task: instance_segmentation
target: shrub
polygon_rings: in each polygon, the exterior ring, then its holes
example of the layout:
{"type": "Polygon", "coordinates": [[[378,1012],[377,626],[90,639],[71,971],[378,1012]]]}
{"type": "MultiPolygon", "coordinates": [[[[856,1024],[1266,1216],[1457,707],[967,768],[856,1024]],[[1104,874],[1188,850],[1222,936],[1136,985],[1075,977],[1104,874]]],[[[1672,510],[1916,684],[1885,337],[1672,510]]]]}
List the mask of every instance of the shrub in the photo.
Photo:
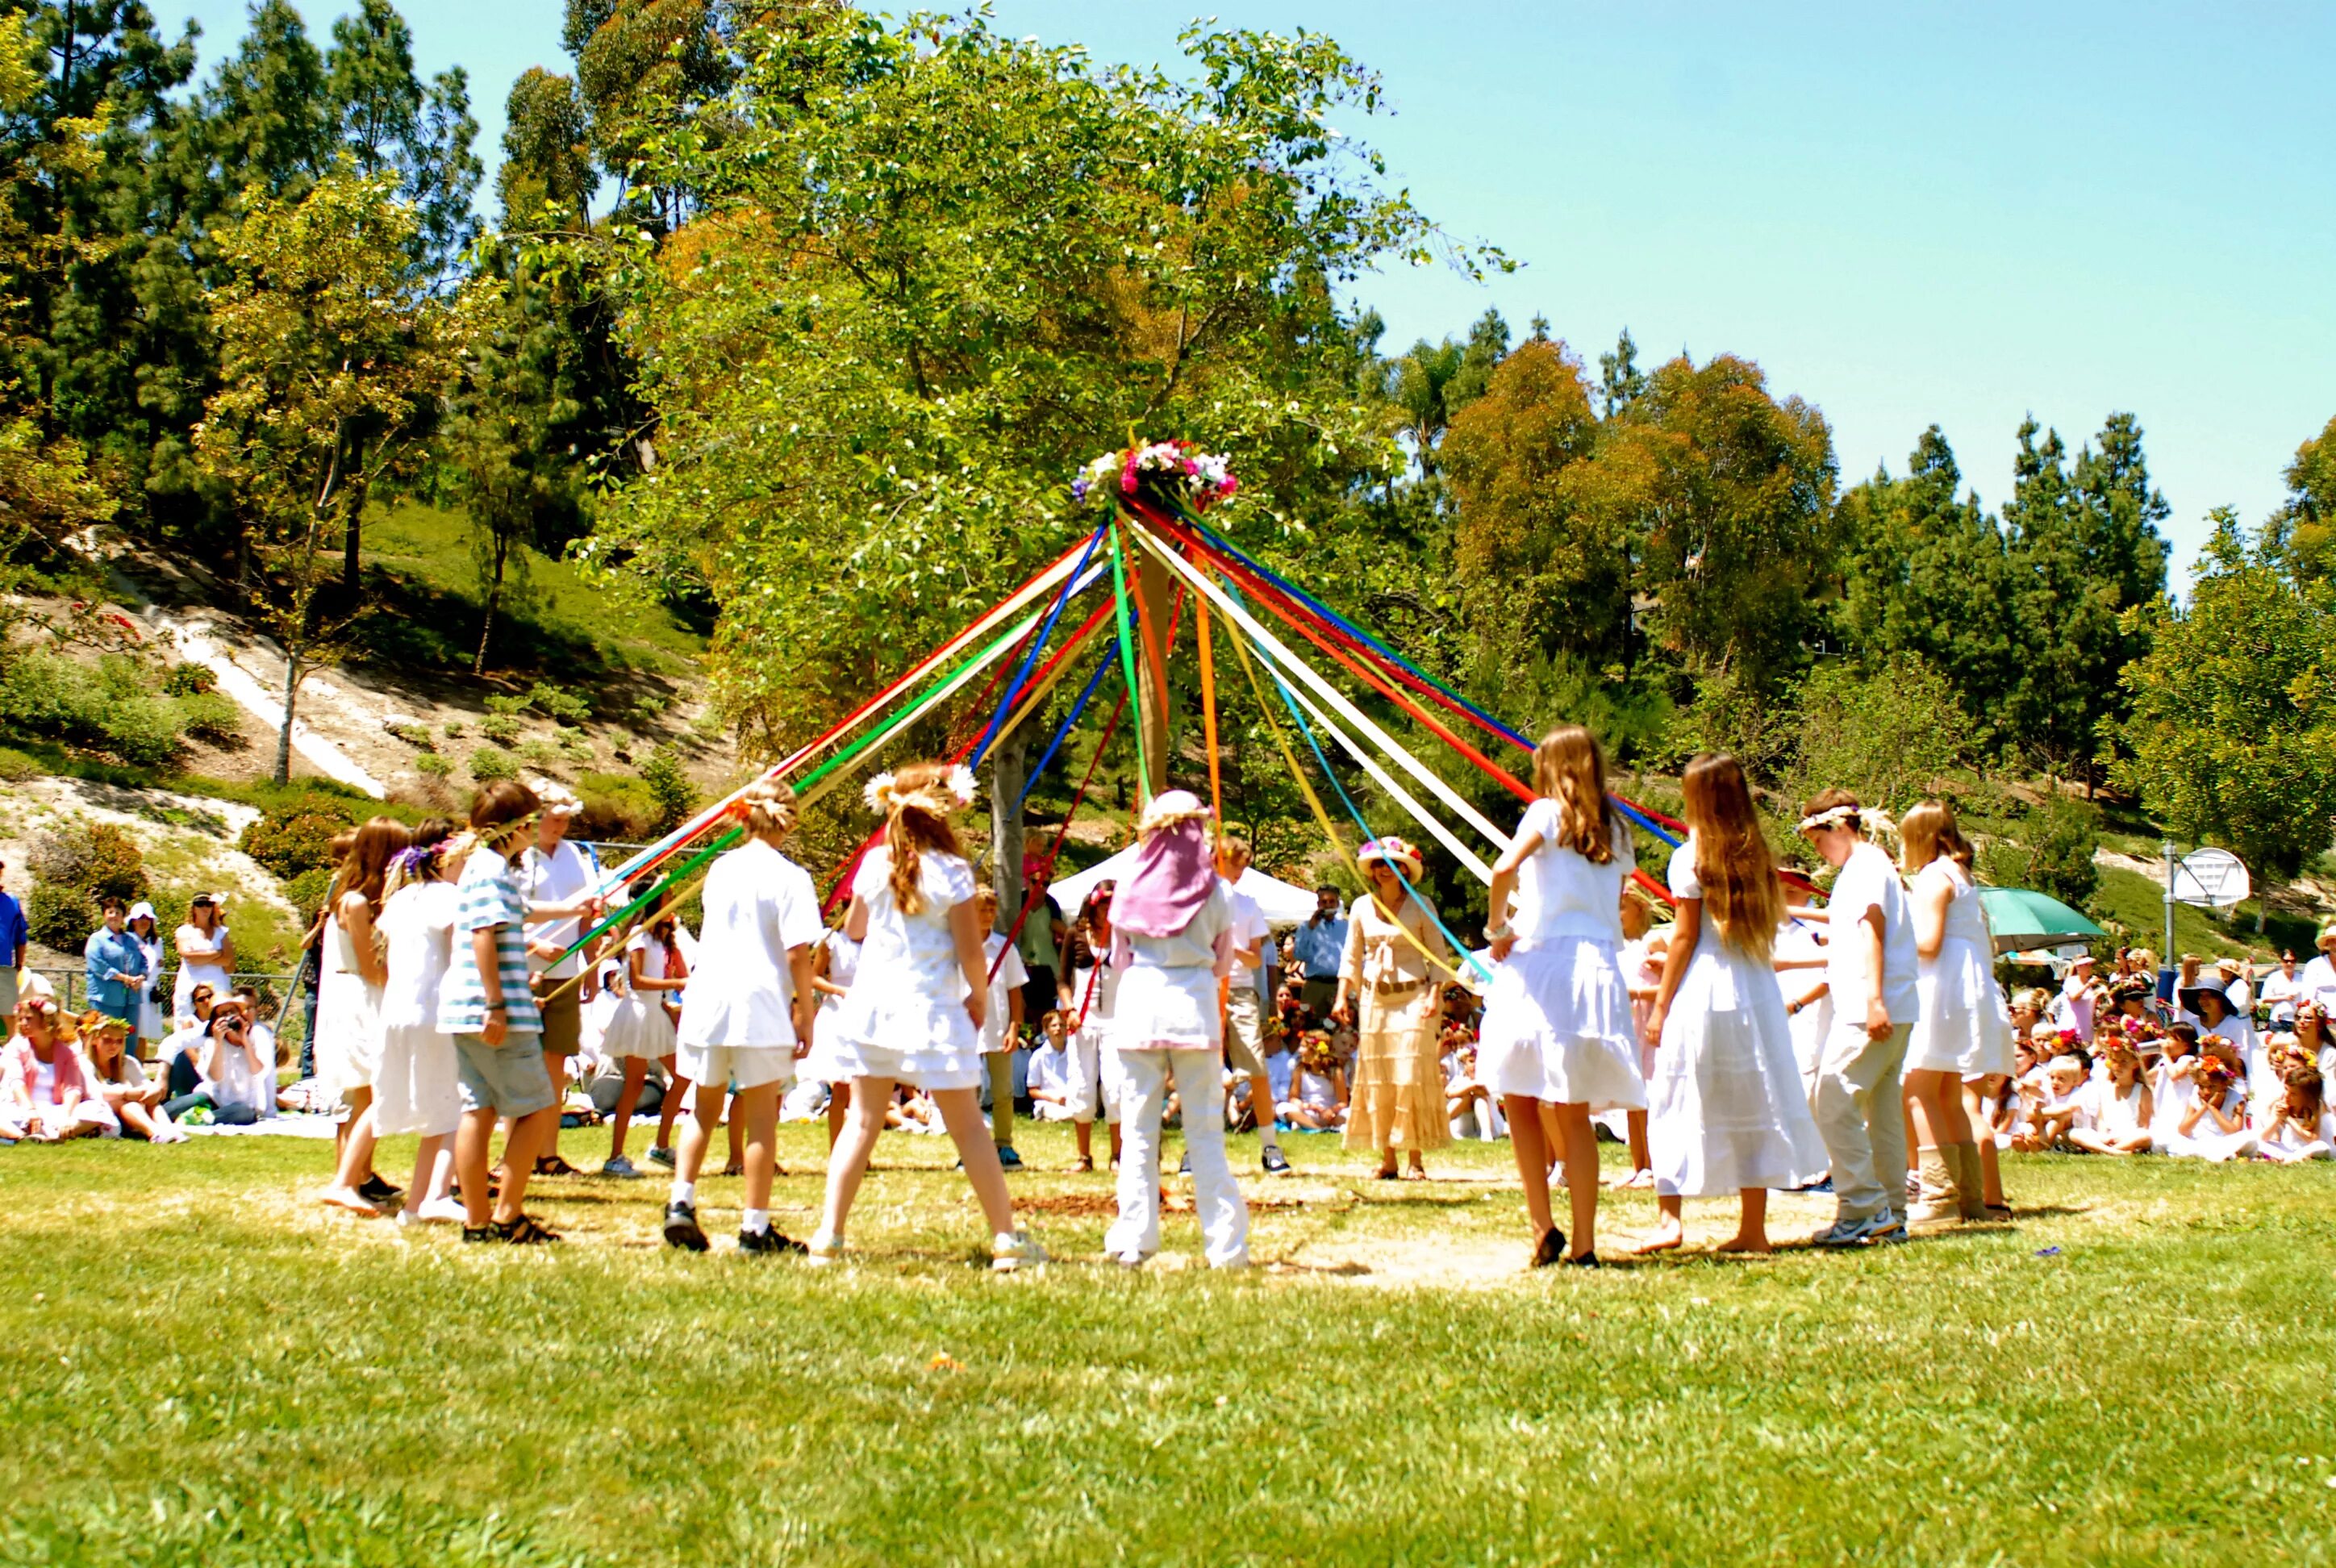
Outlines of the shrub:
{"type": "Polygon", "coordinates": [[[560,755],[572,766],[588,767],[596,756],[590,737],[580,729],[563,727],[558,735],[557,743],[560,755]]]}
{"type": "Polygon", "coordinates": [[[516,762],[501,749],[479,748],[472,753],[468,760],[469,774],[475,783],[482,785],[490,783],[516,777],[519,770],[516,762]]]}
{"type": "Polygon", "coordinates": [[[0,747],[0,781],[21,782],[44,774],[47,771],[37,759],[12,748],[0,747]]]}
{"type": "Polygon", "coordinates": [[[514,717],[525,712],[529,706],[530,699],[528,696],[499,694],[488,696],[483,702],[490,715],[501,716],[514,717]]]}
{"type": "Polygon", "coordinates": [[[2094,858],[2099,841],[2092,813],[2078,803],[2057,799],[2032,814],[2029,820],[2029,885],[2077,909],[2083,910],[2098,888],[2099,875],[2094,858]]]}
{"type": "Polygon", "coordinates": [[[304,917],[312,917],[323,905],[330,889],[334,870],[328,866],[307,870],[282,885],[285,896],[304,917]]]}
{"type": "Polygon", "coordinates": [[[656,808],[656,815],[650,825],[651,833],[663,833],[680,824],[695,810],[699,798],[697,790],[683,770],[677,756],[669,748],[660,747],[638,769],[639,777],[648,790],[656,808]]]}
{"type": "Polygon", "coordinates": [[[243,716],[239,705],[223,694],[214,691],[190,694],[177,699],[184,720],[186,733],[214,745],[228,746],[241,742],[243,716]]]}
{"type": "Polygon", "coordinates": [[[215,693],[167,694],[144,663],[125,655],[107,655],[92,667],[51,651],[34,649],[17,655],[0,677],[0,720],[18,730],[109,755],[136,768],[161,768],[176,761],[190,726],[200,723],[214,733],[239,735],[239,720],[228,700],[215,693]]]}
{"type": "Polygon", "coordinates": [[[447,739],[453,740],[461,738],[466,732],[466,725],[461,720],[448,720],[442,726],[443,733],[447,739]]]}
{"type": "Polygon", "coordinates": [[[238,847],[278,878],[287,880],[331,863],[330,841],[351,825],[355,817],[302,806],[287,811],[269,809],[245,828],[238,841],[238,847]]]}
{"type": "Polygon", "coordinates": [[[536,682],[530,691],[529,700],[535,708],[562,725],[581,725],[590,718],[591,710],[589,699],[583,696],[550,683],[536,682]]]}
{"type": "Polygon", "coordinates": [[[436,781],[443,781],[450,777],[454,770],[454,765],[449,757],[432,750],[418,755],[415,760],[416,770],[425,778],[436,781]]]}
{"type": "Polygon", "coordinates": [[[1900,814],[1931,791],[1935,781],[1967,763],[1974,727],[1957,702],[1952,687],[1935,667],[1915,656],[1902,654],[1868,670],[1836,661],[1819,667],[1802,683],[1798,694],[1798,755],[1784,780],[1788,794],[1797,802],[1829,785],[1850,789],[1864,803],[1900,814]]]}
{"type": "Polygon", "coordinates": [[[384,725],[384,731],[424,754],[435,751],[435,742],[426,728],[418,725],[393,721],[384,725]]]}
{"type": "Polygon", "coordinates": [[[178,697],[196,696],[216,692],[218,685],[217,676],[211,668],[202,664],[182,661],[172,665],[164,674],[161,685],[164,695],[178,697]]]}
{"type": "Polygon", "coordinates": [[[660,809],[647,783],[632,775],[587,772],[579,775],[575,784],[583,804],[571,831],[580,838],[637,842],[648,838],[660,809]]]}
{"type": "Polygon", "coordinates": [[[147,897],[151,886],[138,846],[121,827],[103,823],[41,834],[34,842],[27,860],[36,883],[25,911],[33,937],[44,944],[68,952],[79,951],[100,920],[99,901],[107,896],[132,901],[147,897]]]}
{"type": "Polygon", "coordinates": [[[563,760],[563,755],[559,747],[550,740],[539,737],[527,740],[517,748],[517,755],[520,761],[540,771],[547,771],[558,766],[563,760]]]}
{"type": "Polygon", "coordinates": [[[498,745],[510,746],[516,742],[521,727],[517,718],[508,714],[495,713],[482,720],[479,726],[482,735],[498,745]]]}

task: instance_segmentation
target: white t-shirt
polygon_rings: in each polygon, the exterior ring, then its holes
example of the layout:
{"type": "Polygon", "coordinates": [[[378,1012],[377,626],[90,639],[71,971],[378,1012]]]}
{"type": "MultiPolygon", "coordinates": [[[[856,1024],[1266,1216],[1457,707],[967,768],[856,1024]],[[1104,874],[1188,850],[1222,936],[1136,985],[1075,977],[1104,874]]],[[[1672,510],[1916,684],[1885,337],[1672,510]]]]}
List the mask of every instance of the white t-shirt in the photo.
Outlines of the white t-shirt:
{"type": "Polygon", "coordinates": [[[2260,982],[2259,999],[2268,1005],[2273,1022],[2292,1023],[2295,1016],[2298,999],[2305,994],[2303,973],[2300,968],[2298,974],[2292,978],[2280,969],[2274,969],[2260,982]]]}
{"type": "Polygon", "coordinates": [[[1027,1081],[1028,1092],[1034,1096],[1043,1093],[1067,1100],[1074,1080],[1073,1058],[1066,1038],[1064,1048],[1057,1048],[1050,1042],[1043,1044],[1029,1053],[1027,1081]]]}
{"type": "Polygon", "coordinates": [[[852,883],[852,894],[865,905],[867,924],[854,989],[863,983],[910,988],[939,1000],[961,1000],[968,993],[949,923],[949,911],[974,897],[974,881],[969,864],[960,856],[926,850],[919,855],[919,879],[924,907],[913,916],[900,910],[890,884],[892,862],[889,846],[879,845],[864,858],[852,883]]]}
{"type": "MultiPolygon", "coordinates": [[[[247,1052],[240,1047],[220,1041],[217,1054],[218,1076],[207,1081],[204,1086],[219,1107],[239,1105],[259,1110],[267,1101],[260,1089],[259,1076],[253,1068],[247,1052]]],[[[206,1039],[202,1047],[208,1051],[210,1043],[206,1039]]]]}
{"type": "Polygon", "coordinates": [[[988,1011],[979,1036],[979,1050],[986,1055],[1008,1050],[1011,996],[1028,981],[1028,972],[1018,952],[1008,947],[1003,935],[993,931],[985,940],[985,969],[989,975],[988,1011]]]}
{"type": "Polygon", "coordinates": [[[1219,878],[1231,906],[1232,944],[1236,950],[1254,945],[1260,950],[1257,967],[1248,967],[1237,950],[1233,961],[1235,985],[1247,984],[1254,989],[1261,1000],[1267,999],[1265,950],[1271,944],[1270,927],[1257,901],[1228,880],[1219,878]]]}
{"type": "Polygon", "coordinates": [[[2324,952],[2305,962],[2299,975],[2303,998],[2317,1001],[2322,1008],[2336,1011],[2336,963],[2324,952]]]}
{"type": "Polygon", "coordinates": [[[1883,971],[1878,989],[1893,1027],[1912,1024],[1920,1014],[1917,984],[1919,959],[1904,894],[1895,866],[1879,847],[1860,842],[1839,871],[1828,904],[1830,928],[1826,971],[1837,1022],[1863,1025],[1867,1005],[1878,987],[1866,971],[1872,943],[1857,928],[1867,910],[1880,908],[1883,920],[1883,971]]]}
{"type": "MultiPolygon", "coordinates": [[[[571,903],[593,885],[592,869],[584,852],[574,843],[563,839],[548,854],[531,844],[524,851],[518,869],[522,894],[530,906],[571,903]]],[[[555,943],[563,950],[577,942],[584,928],[578,918],[531,924],[528,930],[529,940],[555,943]]],[[[581,973],[582,954],[572,954],[555,965],[530,953],[530,969],[555,979],[569,979],[581,973]]]]}
{"type": "Polygon", "coordinates": [[[459,888],[453,881],[409,882],[388,898],[375,922],[384,940],[386,971],[380,1017],[385,1027],[435,1028],[441,986],[451,961],[453,928],[462,901],[459,888]]]}
{"type": "Polygon", "coordinates": [[[822,935],[817,896],[808,873],[767,842],[755,838],[715,860],[703,885],[704,915],[696,955],[677,1030],[677,1042],[692,1046],[793,1047],[798,1041],[790,1014],[795,990],[787,956],[793,948],[808,948],[822,935]]]}
{"type": "Polygon", "coordinates": [[[1582,936],[1621,943],[1620,907],[1622,888],[1636,862],[1628,825],[1618,819],[1612,827],[1612,857],[1602,865],[1558,842],[1560,819],[1557,801],[1545,797],[1535,800],[1523,813],[1515,836],[1521,839],[1538,833],[1543,842],[1519,868],[1517,898],[1510,924],[1521,940],[1542,940],[1562,935],[1582,936]]]}
{"type": "MultiPolygon", "coordinates": [[[[642,954],[639,971],[643,978],[654,980],[667,979],[670,950],[667,944],[654,936],[645,927],[635,931],[626,943],[625,951],[642,954]]],[[[664,1001],[678,999],[674,992],[643,989],[638,994],[645,999],[664,1001]]]]}

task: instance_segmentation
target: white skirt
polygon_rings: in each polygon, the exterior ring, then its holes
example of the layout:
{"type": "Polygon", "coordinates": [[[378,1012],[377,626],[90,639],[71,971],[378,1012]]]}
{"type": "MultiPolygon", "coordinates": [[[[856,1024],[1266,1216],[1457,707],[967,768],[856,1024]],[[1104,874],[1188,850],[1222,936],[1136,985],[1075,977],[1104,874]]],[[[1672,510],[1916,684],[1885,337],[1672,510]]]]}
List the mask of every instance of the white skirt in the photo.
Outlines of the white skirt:
{"type": "Polygon", "coordinates": [[[834,1047],[840,1026],[841,1002],[832,998],[823,999],[813,1021],[811,1050],[795,1064],[799,1080],[832,1084],[842,1081],[844,1076],[835,1060],[834,1047]]]}
{"type": "Polygon", "coordinates": [[[676,1027],[657,998],[638,995],[628,995],[611,1010],[601,1041],[602,1055],[614,1059],[636,1057],[660,1061],[676,1054],[676,1027]]]}
{"type": "Polygon", "coordinates": [[[1587,1104],[1592,1110],[1644,1108],[1648,1103],[1626,984],[1620,968],[1616,943],[1580,935],[1563,935],[1518,944],[1495,969],[1485,1005],[1478,1049],[1477,1079],[1495,1095],[1515,1095],[1558,1104],[1587,1104]]]}
{"type": "Polygon", "coordinates": [[[826,1040],[815,1039],[814,1050],[835,1081],[876,1076],[908,1083],[927,1091],[978,1088],[983,1073],[978,1037],[962,998],[942,997],[906,978],[889,978],[863,966],[832,1020],[822,1020],[826,1040]]]}
{"type": "Polygon", "coordinates": [[[1830,1166],[1825,1147],[1808,1105],[1776,971],[1712,941],[1699,943],[1667,1016],[1650,1089],[1650,1148],[1659,1195],[1686,1197],[1720,1196],[1748,1188],[1796,1188],[1824,1176],[1830,1166]]]}
{"type": "Polygon", "coordinates": [[[380,1019],[382,989],[366,984],[360,976],[344,971],[327,971],[321,979],[315,1031],[315,1062],[317,1085],[330,1097],[345,1099],[353,1092],[373,1089],[380,1074],[385,1033],[380,1019]]]}
{"type": "Polygon", "coordinates": [[[929,1092],[979,1088],[983,1073],[982,1057],[977,1048],[961,1050],[931,1047],[905,1052],[877,1044],[838,1039],[827,1061],[836,1076],[831,1082],[871,1077],[887,1079],[929,1092]]]}
{"type": "Polygon", "coordinates": [[[1904,1071],[1925,1070],[1956,1074],[1967,1078],[2013,1072],[2012,1027],[2001,992],[1981,950],[1968,940],[1946,940],[1936,959],[1920,965],[1917,982],[1920,1012],[1910,1030],[1904,1071]]]}
{"type": "Polygon", "coordinates": [[[1120,971],[1107,1040],[1117,1050],[1150,1049],[1203,1050],[1221,1048],[1223,1041],[1218,980],[1212,968],[1195,966],[1169,969],[1139,961],[1120,971]]]}
{"type": "Polygon", "coordinates": [[[426,1137],[450,1135],[457,1130],[462,1114],[455,1048],[453,1037],[427,1026],[395,1026],[385,1028],[384,1049],[375,1086],[376,1131],[381,1135],[416,1135],[426,1137]]]}

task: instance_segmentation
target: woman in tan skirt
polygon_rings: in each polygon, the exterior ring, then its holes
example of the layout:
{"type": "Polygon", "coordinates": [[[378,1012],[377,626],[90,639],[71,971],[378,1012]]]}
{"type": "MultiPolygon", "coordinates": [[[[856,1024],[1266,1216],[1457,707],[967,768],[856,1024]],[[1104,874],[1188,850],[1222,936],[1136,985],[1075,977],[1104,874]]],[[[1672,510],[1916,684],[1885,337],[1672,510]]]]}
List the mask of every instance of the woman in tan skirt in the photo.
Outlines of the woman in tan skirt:
{"type": "Polygon", "coordinates": [[[1440,988],[1423,951],[1449,965],[1454,957],[1427,904],[1404,884],[1417,881],[1423,866],[1417,851],[1399,839],[1386,836],[1363,846],[1358,858],[1372,891],[1354,904],[1338,983],[1335,1020],[1356,1023],[1359,1033],[1344,1144],[1348,1150],[1377,1148],[1380,1153],[1379,1180],[1397,1179],[1398,1149],[1408,1152],[1407,1179],[1425,1180],[1424,1150],[1445,1146],[1450,1137],[1439,1058],[1440,988]]]}

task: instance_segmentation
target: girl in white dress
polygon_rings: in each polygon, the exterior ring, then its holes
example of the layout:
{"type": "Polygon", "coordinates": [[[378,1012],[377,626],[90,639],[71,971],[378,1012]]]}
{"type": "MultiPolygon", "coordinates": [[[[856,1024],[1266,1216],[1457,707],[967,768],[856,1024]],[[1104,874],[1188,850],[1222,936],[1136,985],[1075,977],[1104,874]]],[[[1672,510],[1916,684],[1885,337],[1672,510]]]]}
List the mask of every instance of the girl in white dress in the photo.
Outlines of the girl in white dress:
{"type": "Polygon", "coordinates": [[[814,1019],[811,1050],[799,1066],[802,1077],[824,1083],[829,1088],[826,1113],[831,1153],[842,1135],[850,1101],[849,1082],[835,1065],[830,1046],[841,1012],[857,975],[861,947],[839,927],[828,929],[813,955],[813,988],[820,997],[820,1008],[814,1019]]]}
{"type": "MultiPolygon", "coordinates": [[[[1497,966],[1485,1007],[1479,1044],[1479,1080],[1501,1096],[1535,1236],[1534,1268],[1562,1262],[1594,1268],[1599,1158],[1590,1118],[1593,1109],[1647,1107],[1621,951],[1620,896],[1636,860],[1628,825],[1608,798],[1603,752],[1587,729],[1569,725],[1545,735],[1534,755],[1535,799],[1494,871],[1489,893],[1491,953],[1497,966]],[[1572,1251],[1552,1214],[1548,1188],[1551,1154],[1543,1120],[1544,1105],[1553,1112],[1562,1144],[1574,1233],[1572,1251]]],[[[1675,933],[1670,950],[1683,951],[1675,933]]]]}
{"type": "MultiPolygon", "coordinates": [[[[610,1121],[611,1150],[601,1174],[628,1180],[640,1174],[625,1153],[630,1121],[652,1061],[662,1065],[668,1082],[660,1108],[659,1132],[648,1157],[670,1164],[669,1135],[672,1121],[680,1107],[682,1085],[676,1077],[676,1027],[664,1005],[668,988],[678,985],[666,977],[671,959],[672,920],[666,917],[631,933],[623,949],[625,995],[611,1011],[603,1039],[602,1054],[622,1064],[623,1079],[610,1121]]],[[[632,901],[651,898],[646,912],[656,913],[666,898],[665,883],[645,880],[629,891],[632,901]]]]}
{"type": "Polygon", "coordinates": [[[375,1131],[380,1135],[419,1135],[415,1162],[399,1223],[460,1222],[463,1207],[453,1198],[453,1138],[462,1116],[454,1040],[436,1028],[441,985],[451,960],[453,928],[461,903],[456,880],[471,843],[442,817],[417,824],[414,844],[392,859],[377,926],[384,940],[385,977],[380,1003],[384,1044],[374,1103],[375,1131]]]}
{"type": "Polygon", "coordinates": [[[2087,1086],[2092,1104],[2068,1134],[2068,1143],[2088,1152],[2119,1155],[2145,1153],[2152,1147],[2155,1108],[2151,1089],[2142,1072],[2137,1053],[2130,1044],[2116,1040],[2104,1048],[2107,1078],[2087,1086]]]}
{"type": "Polygon", "coordinates": [[[136,1038],[153,1046],[171,1032],[165,1023],[156,990],[163,969],[164,950],[152,904],[141,901],[131,906],[125,927],[138,945],[145,960],[144,981],[138,997],[133,1033],[136,1038]]]}
{"type": "Polygon", "coordinates": [[[2195,1096],[2180,1118],[2168,1152],[2216,1162],[2244,1158],[2255,1152],[2260,1140],[2247,1126],[2247,1096],[2244,1079],[2224,1060],[2202,1049],[2190,1076],[2195,1096]]]}
{"type": "Polygon", "coordinates": [[[2257,1152],[2263,1160],[2285,1164],[2336,1158],[2336,1115],[2330,1115],[2321,1077],[2314,1055],[2302,1047],[2292,1034],[2273,1037],[2269,1056],[2280,1081],[2280,1094],[2257,1152]]]}
{"type": "Polygon", "coordinates": [[[863,945],[859,973],[836,1022],[833,1062],[852,1087],[848,1135],[831,1154],[822,1221],[808,1249],[813,1264],[832,1263],[844,1254],[844,1228],[898,1082],[930,1092],[945,1121],[990,1231],[993,1268],[1005,1272],[1046,1260],[1035,1238],[1015,1228],[1010,1193],[978,1102],[981,1071],[978,1032],[989,999],[972,872],[948,817],[973,803],[971,773],[939,763],[921,763],[871,780],[864,797],[885,819],[885,842],[866,855],[854,879],[845,931],[863,945]]]}
{"type": "Polygon", "coordinates": [[[358,829],[333,881],[327,910],[316,1032],[318,1086],[347,1105],[349,1113],[338,1130],[338,1163],[334,1182],[319,1193],[320,1203],[371,1216],[401,1191],[384,1183],[372,1169],[376,1137],[373,1099],[384,1045],[381,1009],[386,970],[376,923],[390,859],[408,846],[408,830],[394,819],[377,815],[358,829]]]}
{"type": "Polygon", "coordinates": [[[1908,1210],[1910,1225],[1987,1219],[1985,1170],[1963,1089],[1965,1083],[2010,1072],[2012,1022],[1990,967],[1991,941],[1971,872],[1975,852],[1960,830],[1951,805],[1932,799],[1911,809],[1901,821],[1901,869],[1909,880],[1908,907],[1915,938],[1919,1011],[1910,1031],[1902,1092],[1915,1135],[1921,1197],[1908,1210]]]}
{"type": "Polygon", "coordinates": [[[1671,858],[1668,880],[1677,905],[1677,925],[1648,1029],[1659,1043],[1649,1131],[1661,1222],[1638,1251],[1677,1249],[1682,1242],[1682,1199],[1737,1193],[1740,1200],[1739,1229],[1718,1251],[1770,1252],[1765,1221],[1769,1188],[1800,1188],[1827,1172],[1828,1154],[1808,1105],[1772,953],[1786,900],[1740,766],[1732,755],[1708,755],[1695,758],[1683,777],[1684,814],[1691,832],[1671,858]]]}
{"type": "Polygon", "coordinates": [[[181,1028],[195,1021],[190,1001],[192,989],[198,984],[210,984],[215,998],[224,998],[232,993],[233,940],[221,922],[219,902],[211,893],[197,893],[190,901],[186,922],[175,930],[172,942],[178,953],[179,968],[173,988],[172,1017],[174,1024],[181,1028]]]}
{"type": "Polygon", "coordinates": [[[1112,945],[1105,964],[1121,977],[1112,1027],[1125,1092],[1122,1106],[1123,1154],[1117,1183],[1118,1217],[1106,1233],[1105,1247],[1123,1266],[1138,1267],[1159,1250],[1160,1135],[1172,1081],[1182,1105],[1182,1123],[1207,1261],[1214,1269],[1247,1266],[1248,1210],[1226,1157],[1221,982],[1231,975],[1235,942],[1232,904],[1209,850],[1207,809],[1192,793],[1173,789],[1153,799],[1137,824],[1140,845],[1136,867],[1119,883],[1111,908],[1112,945]]]}

